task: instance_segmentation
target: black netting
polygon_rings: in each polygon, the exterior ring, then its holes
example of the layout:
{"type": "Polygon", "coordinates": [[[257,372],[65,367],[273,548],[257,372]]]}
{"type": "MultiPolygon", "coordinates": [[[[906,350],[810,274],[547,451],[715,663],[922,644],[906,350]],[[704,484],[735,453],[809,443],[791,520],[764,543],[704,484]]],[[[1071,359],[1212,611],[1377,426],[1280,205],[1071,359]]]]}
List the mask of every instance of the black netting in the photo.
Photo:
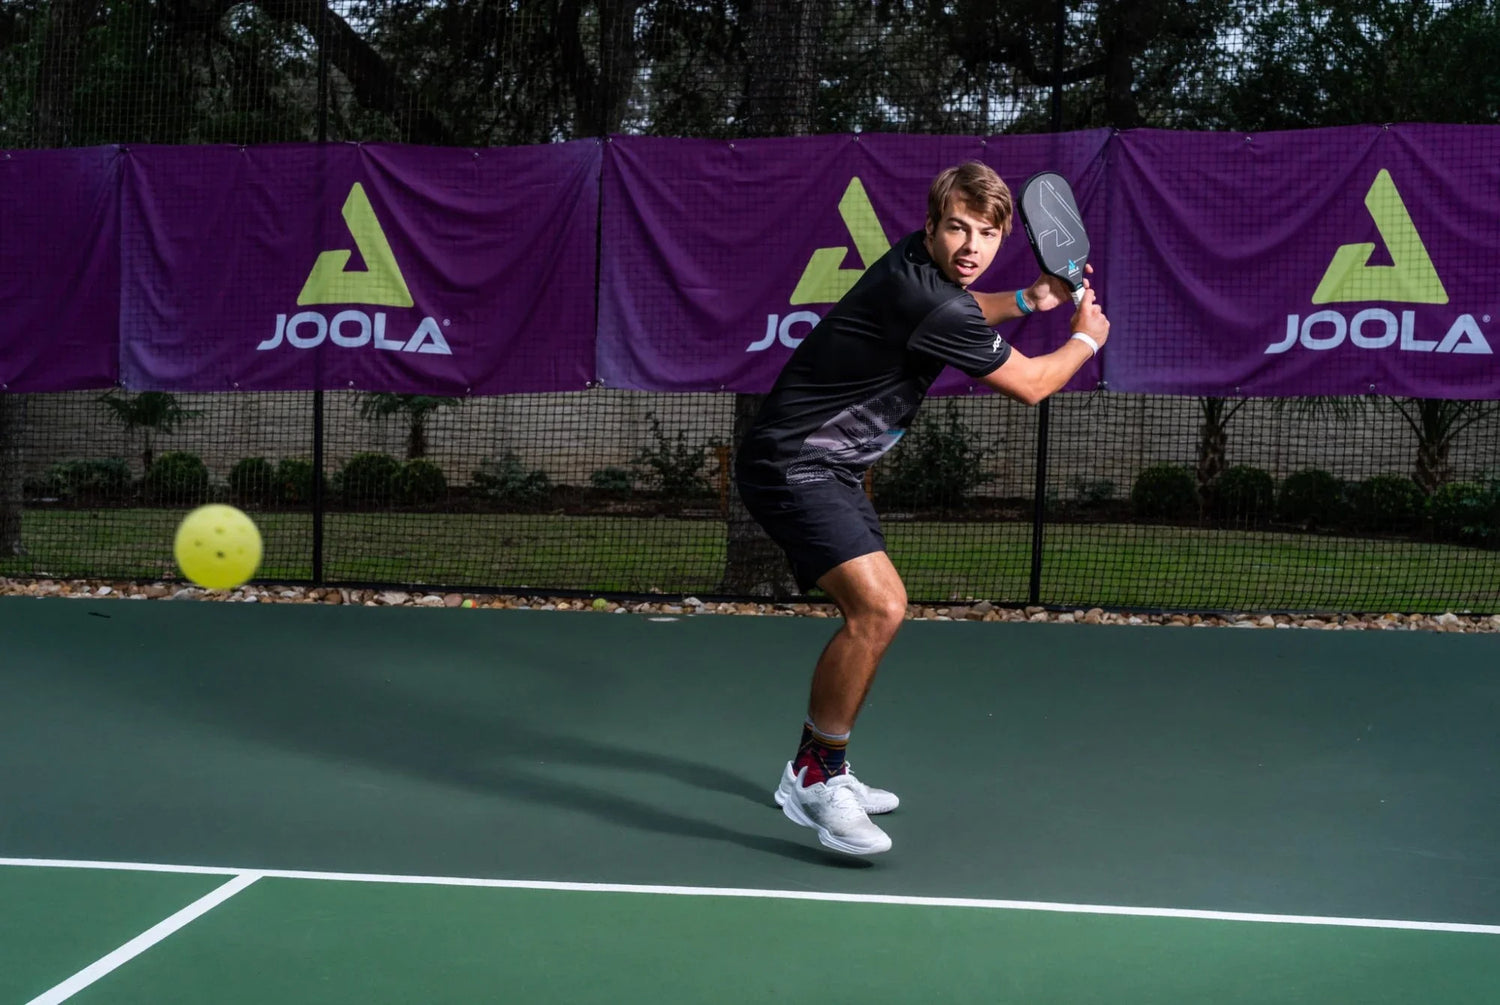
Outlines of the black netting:
{"type": "MultiPolygon", "coordinates": [[[[727,138],[860,131],[977,136],[1099,127],[1252,131],[1395,121],[1495,123],[1500,89],[1488,67],[1500,34],[1494,3],[1028,2],[582,2],[159,3],[148,0],[10,0],[0,8],[0,149],[112,144],[382,140],[446,146],[546,143],[611,133],[727,138]]],[[[652,394],[607,390],[455,400],[341,392],[146,395],[100,391],[0,396],[0,576],[172,577],[170,535],[186,506],[218,498],[252,511],[268,539],[262,578],[564,590],[747,595],[762,587],[723,466],[751,401],[731,394],[652,394]]],[[[1376,391],[1358,398],[1282,400],[1076,393],[1033,409],[991,398],[929,400],[915,429],[867,482],[914,601],[970,598],[1086,607],[1389,610],[1500,609],[1500,425],[1494,403],[1391,398],[1376,391]]]]}

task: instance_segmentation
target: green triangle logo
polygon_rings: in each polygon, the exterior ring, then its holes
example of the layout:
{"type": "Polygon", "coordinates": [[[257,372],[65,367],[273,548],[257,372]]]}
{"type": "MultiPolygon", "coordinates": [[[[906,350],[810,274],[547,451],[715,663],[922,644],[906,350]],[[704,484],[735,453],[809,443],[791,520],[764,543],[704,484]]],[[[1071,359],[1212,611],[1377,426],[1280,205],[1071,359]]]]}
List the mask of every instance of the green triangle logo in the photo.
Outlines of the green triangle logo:
{"type": "Polygon", "coordinates": [[[1439,304],[1447,304],[1448,296],[1408,211],[1388,171],[1381,168],[1364,200],[1393,262],[1390,266],[1375,266],[1367,264],[1376,247],[1373,243],[1346,244],[1338,248],[1312,298],[1314,304],[1372,301],[1439,304]]]}
{"type": "Polygon", "coordinates": [[[366,267],[363,271],[346,269],[352,254],[350,250],[323,251],[318,256],[297,299],[297,305],[356,304],[401,307],[413,307],[413,300],[398,264],[362,185],[355,182],[342,208],[342,215],[366,267]]]}
{"type": "Polygon", "coordinates": [[[825,247],[814,251],[789,301],[791,305],[835,303],[847,293],[867,268],[890,249],[890,245],[859,177],[853,177],[840,201],[839,212],[862,262],[860,269],[845,269],[841,266],[848,253],[848,247],[825,247]]]}

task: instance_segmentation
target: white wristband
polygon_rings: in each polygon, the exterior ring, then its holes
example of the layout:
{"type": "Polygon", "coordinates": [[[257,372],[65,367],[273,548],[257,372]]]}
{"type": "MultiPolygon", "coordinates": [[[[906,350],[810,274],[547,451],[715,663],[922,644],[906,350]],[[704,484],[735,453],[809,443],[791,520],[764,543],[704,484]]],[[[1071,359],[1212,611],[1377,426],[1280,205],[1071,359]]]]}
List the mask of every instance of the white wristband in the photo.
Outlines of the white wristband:
{"type": "Polygon", "coordinates": [[[1097,342],[1089,335],[1083,332],[1076,332],[1071,335],[1071,339],[1079,340],[1089,347],[1091,351],[1091,355],[1096,355],[1100,348],[1097,342]]]}

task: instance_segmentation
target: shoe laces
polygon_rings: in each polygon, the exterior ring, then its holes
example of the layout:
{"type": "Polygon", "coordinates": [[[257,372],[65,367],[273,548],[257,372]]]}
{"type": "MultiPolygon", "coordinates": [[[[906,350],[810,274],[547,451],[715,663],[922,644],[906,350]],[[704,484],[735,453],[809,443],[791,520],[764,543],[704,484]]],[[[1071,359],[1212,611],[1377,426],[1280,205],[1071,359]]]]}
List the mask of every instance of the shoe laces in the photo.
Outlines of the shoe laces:
{"type": "Polygon", "coordinates": [[[828,779],[825,783],[830,793],[830,802],[841,809],[854,809],[864,813],[854,788],[857,782],[851,775],[842,774],[828,779]]]}
{"type": "Polygon", "coordinates": [[[867,788],[855,775],[851,764],[846,761],[843,772],[837,777],[848,780],[844,783],[851,787],[855,792],[857,796],[861,796],[867,788]]]}

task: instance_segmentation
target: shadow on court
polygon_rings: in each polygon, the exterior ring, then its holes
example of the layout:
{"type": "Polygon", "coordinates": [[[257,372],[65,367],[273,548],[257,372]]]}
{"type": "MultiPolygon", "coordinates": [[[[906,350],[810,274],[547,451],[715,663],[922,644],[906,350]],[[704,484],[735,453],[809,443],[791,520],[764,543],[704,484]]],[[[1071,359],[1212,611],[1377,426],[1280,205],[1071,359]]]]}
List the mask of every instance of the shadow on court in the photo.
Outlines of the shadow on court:
{"type": "MultiPolygon", "coordinates": [[[[871,863],[824,850],[809,830],[800,841],[744,832],[715,821],[727,797],[781,817],[770,795],[774,779],[762,784],[715,765],[551,729],[503,711],[503,690],[495,687],[513,662],[536,656],[557,662],[557,653],[530,654],[523,643],[486,665],[456,660],[435,673],[394,652],[386,665],[373,668],[356,657],[332,659],[327,639],[310,638],[303,655],[309,662],[291,675],[226,655],[207,668],[192,659],[152,661],[150,667],[125,668],[112,661],[81,661],[68,672],[114,695],[109,704],[119,709],[126,700],[170,718],[205,723],[215,732],[342,766],[360,766],[487,798],[548,807],[590,816],[601,824],[701,841],[726,843],[799,862],[858,870],[871,863]],[[707,795],[681,801],[701,812],[674,812],[631,796],[643,779],[669,782],[707,795]],[[619,778],[618,786],[592,784],[558,776],[580,767],[619,778]]],[[[567,684],[585,695],[599,672],[571,654],[567,684]]],[[[601,846],[608,847],[607,828],[601,827],[601,846]]],[[[665,731],[681,728],[678,723],[662,722],[665,731]]]]}

